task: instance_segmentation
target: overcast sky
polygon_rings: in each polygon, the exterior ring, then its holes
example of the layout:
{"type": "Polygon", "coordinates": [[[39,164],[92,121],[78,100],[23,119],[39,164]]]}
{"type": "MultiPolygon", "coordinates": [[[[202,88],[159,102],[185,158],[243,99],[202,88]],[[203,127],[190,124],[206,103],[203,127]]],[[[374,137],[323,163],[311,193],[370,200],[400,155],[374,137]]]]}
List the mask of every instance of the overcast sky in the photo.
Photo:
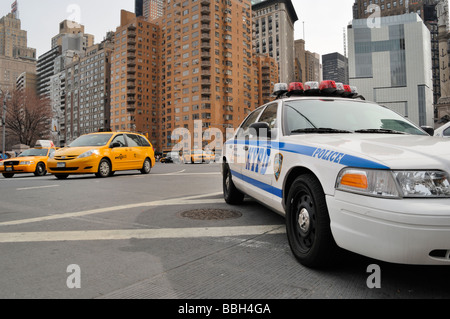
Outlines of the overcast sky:
{"type": "MultiPolygon", "coordinates": [[[[134,12],[134,0],[19,0],[19,13],[22,24],[22,28],[28,32],[28,46],[37,49],[37,57],[43,54],[51,48],[51,38],[59,33],[59,23],[66,19],[79,22],[85,26],[85,32],[94,35],[96,44],[103,39],[107,31],[115,30],[120,23],[120,10],[123,9],[134,12]]],[[[328,53],[337,52],[344,53],[343,31],[352,18],[352,6],[355,0],[317,0],[313,1],[303,0],[292,0],[299,18],[295,25],[295,39],[302,39],[305,33],[306,49],[323,55],[328,53]]],[[[4,16],[11,11],[12,0],[1,0],[0,7],[0,16],[4,16]]]]}

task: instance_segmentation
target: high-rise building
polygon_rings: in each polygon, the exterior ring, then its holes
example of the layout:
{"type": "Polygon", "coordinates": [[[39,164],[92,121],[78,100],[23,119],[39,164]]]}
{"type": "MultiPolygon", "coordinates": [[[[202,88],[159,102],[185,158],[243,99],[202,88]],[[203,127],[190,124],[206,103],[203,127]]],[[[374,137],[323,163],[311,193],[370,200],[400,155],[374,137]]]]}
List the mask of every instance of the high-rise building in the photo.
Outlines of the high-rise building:
{"type": "Polygon", "coordinates": [[[436,5],[443,1],[437,0],[424,0],[410,1],[406,0],[400,1],[394,1],[390,0],[382,1],[376,1],[356,0],[353,9],[353,19],[364,19],[371,18],[371,23],[377,23],[373,18],[400,15],[411,13],[417,13],[428,28],[431,34],[431,49],[433,76],[433,96],[434,104],[436,104],[441,96],[440,71],[442,63],[440,63],[439,58],[438,22],[437,19],[436,5]]]}
{"type": "MultiPolygon", "coordinates": [[[[164,150],[169,150],[178,142],[172,139],[172,132],[179,127],[193,132],[199,129],[197,121],[201,121],[204,130],[209,128],[219,129],[223,135],[226,128],[236,128],[253,108],[253,85],[255,78],[253,71],[252,38],[252,15],[250,0],[213,2],[207,0],[195,1],[197,2],[183,1],[165,1],[165,15],[156,21],[161,26],[161,129],[160,144],[164,150]]],[[[206,141],[199,142],[199,137],[194,134],[191,148],[201,148],[206,141]]]]}
{"type": "Polygon", "coordinates": [[[358,87],[358,91],[368,99],[384,105],[394,110],[419,125],[434,126],[431,56],[431,51],[427,48],[431,47],[431,39],[430,32],[416,13],[405,14],[405,15],[381,17],[377,28],[369,27],[366,19],[353,20],[352,24],[348,26],[349,40],[349,68],[350,84],[358,87]]]}
{"type": "Polygon", "coordinates": [[[113,41],[114,33],[108,33],[107,37],[100,43],[87,48],[85,56],[73,59],[72,63],[67,64],[64,71],[65,83],[65,108],[59,123],[60,125],[58,132],[61,136],[62,143],[69,143],[81,135],[111,129],[110,122],[110,98],[111,58],[114,46],[113,41]]]}
{"type": "Polygon", "coordinates": [[[36,49],[30,48],[27,45],[27,31],[21,29],[21,20],[17,18],[13,13],[10,13],[0,19],[0,56],[2,56],[19,59],[34,61],[36,60],[36,49]]]}
{"type": "Polygon", "coordinates": [[[111,83],[110,87],[111,105],[111,129],[137,132],[148,135],[149,139],[155,147],[159,148],[158,140],[159,128],[158,116],[159,104],[159,96],[161,89],[159,82],[160,71],[159,58],[159,49],[160,43],[159,26],[146,20],[142,17],[137,18],[135,14],[122,10],[120,26],[115,31],[114,47],[111,58],[111,83]]]}
{"type": "Polygon", "coordinates": [[[322,56],[322,62],[323,80],[333,80],[345,84],[349,84],[348,69],[348,58],[339,53],[338,52],[327,54],[322,56]]]}
{"type": "Polygon", "coordinates": [[[74,21],[65,20],[60,23],[59,28],[59,33],[51,39],[51,47],[54,48],[58,46],[63,46],[63,39],[78,39],[80,36],[80,40],[81,47],[84,51],[88,47],[92,46],[94,43],[94,36],[90,34],[85,33],[85,27],[82,25],[74,21]]]}
{"type": "Polygon", "coordinates": [[[278,81],[278,65],[275,59],[266,55],[255,54],[254,59],[254,68],[256,73],[255,77],[257,85],[253,90],[255,95],[254,100],[254,105],[256,109],[259,106],[270,102],[273,100],[272,95],[274,86],[278,81]]]}
{"type": "Polygon", "coordinates": [[[30,48],[27,47],[27,31],[21,29],[21,22],[13,12],[11,12],[0,19],[0,88],[5,91],[14,89],[17,79],[23,72],[34,73],[36,72],[36,49],[30,48]]]}
{"type": "Polygon", "coordinates": [[[439,35],[438,37],[439,45],[439,55],[441,67],[440,72],[441,96],[436,105],[436,126],[441,126],[450,120],[450,21],[448,0],[444,0],[439,2],[437,7],[439,35]]]}
{"type": "Polygon", "coordinates": [[[298,18],[294,7],[291,0],[251,0],[254,17],[254,45],[256,53],[267,54],[276,59],[279,69],[280,82],[290,82],[295,79],[294,66],[294,61],[295,57],[294,50],[294,25],[298,18]]]}
{"type": "Polygon", "coordinates": [[[143,15],[147,21],[151,21],[159,18],[163,16],[164,14],[164,0],[143,0],[143,15]]]}
{"type": "Polygon", "coordinates": [[[314,81],[319,82],[322,80],[322,76],[320,59],[320,55],[317,53],[311,52],[305,49],[305,42],[302,38],[298,40],[295,40],[294,45],[295,58],[294,61],[294,77],[295,81],[304,82],[314,81]]]}
{"type": "Polygon", "coordinates": [[[136,17],[140,17],[143,16],[143,6],[144,0],[135,0],[135,13],[136,17]]]}

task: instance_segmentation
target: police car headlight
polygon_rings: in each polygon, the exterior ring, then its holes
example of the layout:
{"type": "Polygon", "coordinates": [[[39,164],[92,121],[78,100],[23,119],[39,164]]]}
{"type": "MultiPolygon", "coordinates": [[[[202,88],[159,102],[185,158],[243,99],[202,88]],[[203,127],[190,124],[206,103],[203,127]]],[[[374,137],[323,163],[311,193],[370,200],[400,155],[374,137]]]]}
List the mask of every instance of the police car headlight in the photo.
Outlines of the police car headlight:
{"type": "Polygon", "coordinates": [[[95,149],[94,150],[90,150],[78,156],[78,158],[85,158],[91,156],[95,154],[95,155],[99,155],[99,151],[95,149]]]}
{"type": "Polygon", "coordinates": [[[336,188],[340,190],[367,195],[386,198],[443,198],[450,197],[450,178],[445,172],[439,171],[397,171],[375,170],[353,169],[343,169],[339,175],[336,188]]]}
{"type": "Polygon", "coordinates": [[[347,169],[345,169],[340,172],[338,178],[336,188],[340,190],[371,196],[390,198],[400,198],[401,196],[395,181],[392,171],[380,170],[347,169]]]}
{"type": "Polygon", "coordinates": [[[30,165],[34,163],[35,162],[29,161],[22,161],[18,164],[21,165],[30,165]]]}
{"type": "Polygon", "coordinates": [[[394,171],[393,173],[399,185],[404,197],[414,197],[412,198],[430,197],[441,198],[450,197],[450,180],[448,174],[442,171],[394,171]]]}

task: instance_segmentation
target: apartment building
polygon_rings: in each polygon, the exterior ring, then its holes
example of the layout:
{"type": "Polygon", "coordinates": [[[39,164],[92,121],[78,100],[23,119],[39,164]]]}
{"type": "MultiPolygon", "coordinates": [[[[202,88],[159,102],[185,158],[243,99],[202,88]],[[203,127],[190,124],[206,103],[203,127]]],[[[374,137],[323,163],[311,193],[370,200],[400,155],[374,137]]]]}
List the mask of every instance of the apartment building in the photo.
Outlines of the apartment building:
{"type": "Polygon", "coordinates": [[[93,45],[94,45],[94,36],[90,34],[85,33],[85,26],[73,21],[65,20],[60,23],[59,28],[59,33],[51,39],[51,47],[54,48],[58,46],[62,46],[64,37],[69,38],[73,38],[77,35],[81,35],[82,43],[82,48],[85,49],[93,45]],[[72,35],[71,37],[67,37],[68,35],[72,35]]]}
{"type": "Polygon", "coordinates": [[[110,129],[110,78],[111,76],[110,63],[113,50],[113,33],[109,33],[103,42],[89,47],[83,57],[76,59],[71,63],[66,65],[64,72],[65,82],[65,109],[60,122],[60,134],[64,143],[69,143],[81,135],[110,129]]]}
{"type": "Polygon", "coordinates": [[[159,47],[161,42],[158,25],[148,22],[142,17],[138,17],[133,13],[122,10],[120,26],[116,29],[114,37],[114,46],[111,58],[111,84],[110,88],[111,110],[111,129],[115,131],[130,131],[142,133],[147,135],[155,148],[159,148],[159,124],[158,119],[159,101],[161,88],[158,79],[160,73],[159,58],[159,47]]]}
{"type": "Polygon", "coordinates": [[[254,107],[256,108],[264,104],[271,102],[273,99],[272,95],[274,86],[278,81],[278,64],[275,59],[267,55],[256,54],[254,57],[254,74],[253,79],[254,85],[253,91],[255,95],[254,98],[254,107]]]}
{"type": "Polygon", "coordinates": [[[297,81],[305,83],[305,82],[312,81],[320,82],[322,79],[322,72],[320,60],[320,54],[316,53],[306,50],[305,45],[305,40],[301,39],[294,41],[294,50],[295,54],[294,65],[294,79],[297,81]]]}
{"type": "MultiPolygon", "coordinates": [[[[165,0],[165,15],[156,21],[160,25],[162,42],[161,51],[161,129],[160,144],[164,150],[169,150],[178,142],[172,139],[172,132],[178,128],[184,128],[192,132],[199,129],[197,121],[201,121],[203,130],[210,128],[219,129],[223,135],[226,128],[236,128],[254,107],[252,92],[253,80],[252,29],[251,4],[249,0],[229,1],[217,1],[201,0],[197,1],[179,0],[165,0]]],[[[201,148],[199,137],[194,134],[192,144],[193,148],[201,148]]]]}
{"type": "Polygon", "coordinates": [[[295,57],[294,52],[294,25],[298,18],[294,7],[291,0],[252,0],[252,9],[254,13],[254,46],[257,54],[267,54],[277,60],[279,72],[280,82],[291,82],[295,79],[294,68],[294,61],[295,57]]]}

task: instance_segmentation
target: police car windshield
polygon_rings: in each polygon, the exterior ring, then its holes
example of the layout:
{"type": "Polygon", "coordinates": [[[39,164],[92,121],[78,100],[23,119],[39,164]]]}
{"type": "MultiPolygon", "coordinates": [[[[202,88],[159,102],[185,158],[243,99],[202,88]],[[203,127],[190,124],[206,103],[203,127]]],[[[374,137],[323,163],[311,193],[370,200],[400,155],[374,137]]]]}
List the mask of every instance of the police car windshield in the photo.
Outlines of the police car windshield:
{"type": "Polygon", "coordinates": [[[316,100],[307,100],[289,101],[285,103],[285,114],[287,129],[291,134],[326,133],[346,133],[350,132],[366,134],[402,134],[427,135],[422,130],[406,119],[389,109],[374,103],[367,103],[355,100],[351,100],[318,99],[316,100]]]}

